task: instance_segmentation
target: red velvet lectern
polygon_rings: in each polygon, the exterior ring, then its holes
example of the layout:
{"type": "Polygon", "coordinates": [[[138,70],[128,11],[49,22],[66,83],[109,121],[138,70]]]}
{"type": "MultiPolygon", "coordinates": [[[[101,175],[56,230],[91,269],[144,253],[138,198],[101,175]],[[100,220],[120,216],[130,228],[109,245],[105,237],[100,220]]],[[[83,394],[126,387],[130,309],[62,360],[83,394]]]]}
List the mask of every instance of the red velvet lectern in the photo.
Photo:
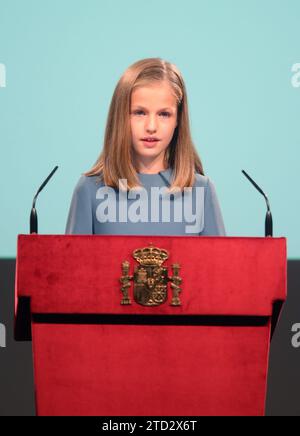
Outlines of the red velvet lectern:
{"type": "Polygon", "coordinates": [[[197,237],[173,236],[111,236],[19,235],[16,272],[16,311],[15,330],[16,340],[33,340],[34,373],[36,396],[36,410],[38,415],[173,416],[229,415],[264,415],[270,338],[286,295],[286,240],[281,238],[197,237]],[[129,291],[132,305],[121,304],[122,296],[121,288],[122,264],[127,259],[130,263],[129,274],[133,275],[136,260],[132,256],[133,251],[150,245],[167,250],[169,258],[164,262],[171,277],[173,263],[180,263],[180,306],[172,306],[172,289],[169,281],[167,301],[157,306],[143,306],[133,299],[133,282],[129,291]]]}

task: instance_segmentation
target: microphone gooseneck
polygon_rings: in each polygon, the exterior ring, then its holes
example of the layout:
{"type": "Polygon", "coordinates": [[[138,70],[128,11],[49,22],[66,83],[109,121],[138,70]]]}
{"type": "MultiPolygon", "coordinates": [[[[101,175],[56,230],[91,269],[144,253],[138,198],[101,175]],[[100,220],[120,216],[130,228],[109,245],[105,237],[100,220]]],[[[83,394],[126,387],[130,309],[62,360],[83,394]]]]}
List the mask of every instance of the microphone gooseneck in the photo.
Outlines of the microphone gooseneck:
{"type": "Polygon", "coordinates": [[[38,221],[37,214],[35,206],[37,198],[39,194],[49,181],[54,174],[58,168],[58,166],[55,166],[55,167],[42,184],[36,193],[33,199],[32,207],[30,215],[30,234],[34,233],[38,234],[38,221]]]}
{"type": "Polygon", "coordinates": [[[170,183],[169,182],[164,175],[160,172],[158,173],[165,183],[167,187],[170,187],[170,183]]]}
{"type": "Polygon", "coordinates": [[[252,178],[248,175],[246,171],[242,170],[242,172],[246,177],[258,191],[262,194],[265,199],[267,207],[267,209],[265,221],[265,234],[266,238],[268,236],[272,237],[273,235],[273,224],[272,215],[271,213],[269,201],[267,196],[263,191],[252,178]]]}

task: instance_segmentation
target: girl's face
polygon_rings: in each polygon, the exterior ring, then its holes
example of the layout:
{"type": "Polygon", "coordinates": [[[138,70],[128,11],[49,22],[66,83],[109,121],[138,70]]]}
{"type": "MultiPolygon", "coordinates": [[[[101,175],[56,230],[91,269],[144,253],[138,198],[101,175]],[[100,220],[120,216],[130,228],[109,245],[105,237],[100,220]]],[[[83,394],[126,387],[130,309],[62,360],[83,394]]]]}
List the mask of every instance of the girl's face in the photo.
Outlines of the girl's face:
{"type": "Polygon", "coordinates": [[[131,100],[131,110],[130,117],[133,154],[136,166],[138,170],[147,168],[156,172],[164,170],[164,158],[165,152],[170,143],[177,125],[177,101],[168,82],[164,81],[135,89],[132,93],[131,100]],[[156,139],[154,141],[146,141],[150,138],[156,139]]]}

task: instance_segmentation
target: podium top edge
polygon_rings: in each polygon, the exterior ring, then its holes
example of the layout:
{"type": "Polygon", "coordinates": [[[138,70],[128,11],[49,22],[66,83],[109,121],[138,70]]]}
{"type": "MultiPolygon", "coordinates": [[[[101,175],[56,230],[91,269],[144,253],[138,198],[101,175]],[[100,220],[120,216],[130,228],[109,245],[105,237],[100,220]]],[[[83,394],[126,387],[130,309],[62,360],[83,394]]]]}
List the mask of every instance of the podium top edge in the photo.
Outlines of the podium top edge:
{"type": "Polygon", "coordinates": [[[116,235],[114,234],[110,235],[106,234],[101,235],[95,234],[18,234],[17,237],[20,238],[53,238],[57,237],[72,238],[84,238],[82,237],[89,238],[99,237],[104,238],[122,238],[127,237],[132,239],[135,238],[155,238],[170,239],[199,238],[203,239],[234,240],[244,240],[287,240],[287,237],[283,236],[274,237],[256,236],[208,236],[194,235],[196,236],[188,235],[122,235],[124,234],[116,235]]]}

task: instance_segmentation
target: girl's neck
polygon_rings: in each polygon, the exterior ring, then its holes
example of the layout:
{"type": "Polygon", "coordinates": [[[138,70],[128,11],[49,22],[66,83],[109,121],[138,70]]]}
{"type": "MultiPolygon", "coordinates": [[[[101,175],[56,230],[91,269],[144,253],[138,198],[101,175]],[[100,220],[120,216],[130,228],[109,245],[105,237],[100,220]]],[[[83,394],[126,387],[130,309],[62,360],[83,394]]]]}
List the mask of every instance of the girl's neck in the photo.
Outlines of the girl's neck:
{"type": "Polygon", "coordinates": [[[146,163],[138,162],[140,163],[136,165],[137,171],[138,173],[147,174],[158,174],[159,172],[164,171],[167,169],[167,165],[163,164],[165,163],[158,162],[149,164],[144,164],[146,163]]]}

